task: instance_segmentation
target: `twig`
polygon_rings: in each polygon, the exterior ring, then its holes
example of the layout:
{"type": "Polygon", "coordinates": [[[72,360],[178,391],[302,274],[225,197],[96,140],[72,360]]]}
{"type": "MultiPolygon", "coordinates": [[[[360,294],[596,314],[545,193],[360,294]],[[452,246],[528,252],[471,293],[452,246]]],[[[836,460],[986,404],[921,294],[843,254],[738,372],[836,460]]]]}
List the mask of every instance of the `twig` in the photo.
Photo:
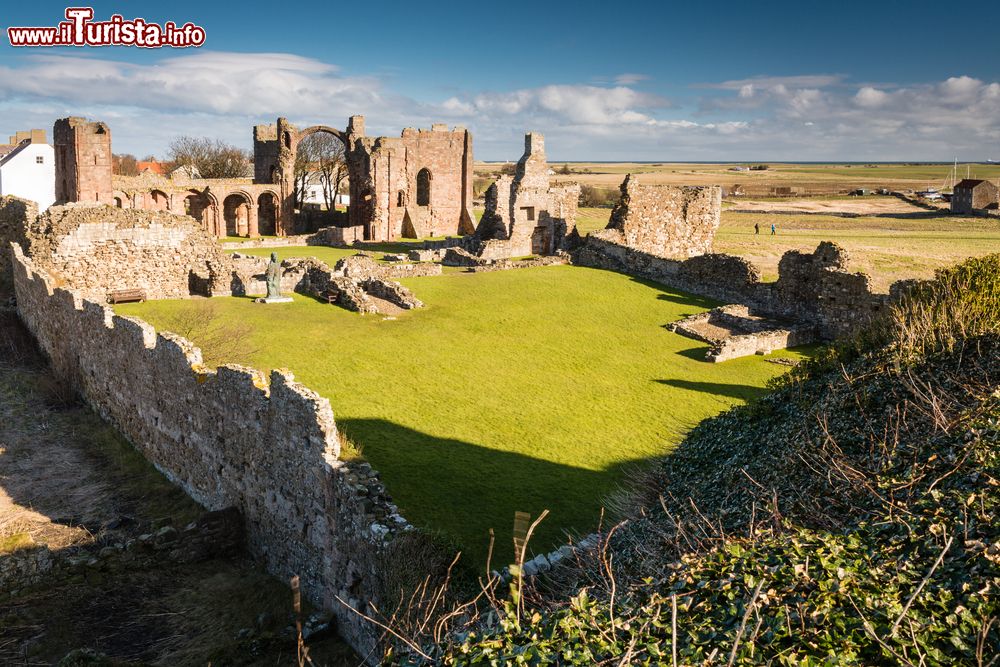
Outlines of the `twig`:
{"type": "Polygon", "coordinates": [[[334,598],[348,609],[352,611],[363,619],[376,625],[388,632],[406,644],[410,649],[414,651],[426,660],[431,660],[431,657],[420,649],[416,644],[404,637],[390,627],[356,609],[345,601],[338,595],[334,598]]]}
{"type": "Polygon", "coordinates": [[[953,537],[949,536],[944,548],[933,565],[923,579],[920,584],[908,600],[901,613],[892,626],[891,634],[894,638],[897,633],[899,625],[917,596],[922,590],[934,572],[943,560],[953,541],[953,537]]]}
{"type": "Polygon", "coordinates": [[[677,597],[676,593],[671,594],[672,602],[672,640],[671,644],[672,654],[672,667],[677,667],[678,662],[677,649],[677,597]]]}
{"type": "Polygon", "coordinates": [[[756,601],[765,581],[763,577],[754,591],[749,604],[744,614],[736,637],[734,643],[728,663],[729,667],[733,665],[735,661],[738,648],[748,620],[750,615],[754,610],[756,606],[756,601]]]}

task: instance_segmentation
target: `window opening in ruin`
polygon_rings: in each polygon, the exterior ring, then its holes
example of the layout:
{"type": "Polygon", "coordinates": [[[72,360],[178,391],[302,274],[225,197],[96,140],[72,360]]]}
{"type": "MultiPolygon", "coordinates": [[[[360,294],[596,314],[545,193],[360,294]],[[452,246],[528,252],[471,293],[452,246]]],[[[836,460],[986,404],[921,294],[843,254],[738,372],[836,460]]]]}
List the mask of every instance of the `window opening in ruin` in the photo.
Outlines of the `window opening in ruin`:
{"type": "Polygon", "coordinates": [[[402,208],[405,204],[405,195],[403,190],[399,190],[397,196],[397,206],[402,208]]]}
{"type": "Polygon", "coordinates": [[[422,168],[417,175],[417,206],[429,206],[430,201],[431,173],[427,168],[422,168]]]}
{"type": "Polygon", "coordinates": [[[535,207],[522,207],[521,211],[524,211],[526,215],[526,219],[529,221],[535,221],[535,207]]]}

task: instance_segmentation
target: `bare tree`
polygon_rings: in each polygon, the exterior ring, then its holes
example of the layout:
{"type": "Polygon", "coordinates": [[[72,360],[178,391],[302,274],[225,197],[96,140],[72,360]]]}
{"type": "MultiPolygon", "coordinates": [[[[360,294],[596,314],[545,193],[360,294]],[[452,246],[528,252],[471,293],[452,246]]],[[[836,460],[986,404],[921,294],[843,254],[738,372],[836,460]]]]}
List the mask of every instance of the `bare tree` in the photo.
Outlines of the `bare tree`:
{"type": "Polygon", "coordinates": [[[301,208],[304,201],[307,188],[314,183],[318,183],[322,189],[325,202],[328,210],[334,210],[336,198],[347,178],[347,170],[344,144],[335,136],[322,132],[308,136],[299,143],[296,154],[295,175],[295,199],[297,207],[301,208]]]}
{"type": "Polygon", "coordinates": [[[139,174],[136,157],[131,154],[114,154],[112,162],[114,175],[131,176],[135,176],[139,174]]]}
{"type": "Polygon", "coordinates": [[[176,166],[194,166],[202,178],[239,178],[251,175],[250,164],[251,157],[248,151],[225,143],[219,140],[186,136],[182,136],[171,142],[168,151],[170,161],[176,166]]]}

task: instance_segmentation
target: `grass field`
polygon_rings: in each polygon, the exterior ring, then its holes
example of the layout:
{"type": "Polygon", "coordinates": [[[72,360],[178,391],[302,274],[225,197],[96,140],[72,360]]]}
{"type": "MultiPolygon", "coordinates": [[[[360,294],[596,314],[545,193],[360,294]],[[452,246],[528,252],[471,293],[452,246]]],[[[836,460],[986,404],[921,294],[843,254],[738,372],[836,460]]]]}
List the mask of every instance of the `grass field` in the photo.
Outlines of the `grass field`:
{"type": "MultiPolygon", "coordinates": [[[[877,290],[886,291],[893,281],[906,278],[929,278],[938,269],[958,262],[967,257],[1000,252],[1000,220],[993,218],[960,217],[947,215],[927,217],[868,217],[846,218],[837,216],[809,214],[792,215],[736,213],[724,209],[712,251],[743,256],[761,268],[764,281],[776,280],[779,257],[788,250],[813,251],[822,240],[835,241],[849,251],[851,259],[850,270],[869,273],[877,290]],[[760,224],[761,236],[754,236],[753,224],[760,224]],[[769,232],[772,221],[777,227],[777,235],[772,237],[769,232]]],[[[582,235],[606,226],[611,210],[582,208],[577,216],[578,228],[582,235]]]]}
{"type": "MultiPolygon", "coordinates": [[[[713,184],[755,186],[799,186],[809,190],[834,192],[842,189],[887,187],[897,189],[923,189],[929,186],[940,188],[951,183],[952,164],[875,164],[869,165],[768,163],[768,170],[739,172],[730,171],[731,164],[662,163],[658,164],[569,162],[569,166],[574,173],[567,175],[558,174],[564,162],[550,161],[550,166],[557,174],[551,177],[553,181],[577,182],[602,187],[617,187],[627,173],[638,174],[642,182],[684,185],[708,185],[713,184]]],[[[957,174],[958,179],[964,178],[967,172],[972,178],[1000,179],[1000,164],[959,164],[957,174]]],[[[475,174],[481,178],[497,173],[502,165],[495,163],[476,163],[475,174]]]]}
{"type": "MultiPolygon", "coordinates": [[[[715,365],[701,361],[705,346],[664,330],[663,324],[709,307],[713,303],[611,272],[567,266],[479,274],[460,273],[402,281],[428,306],[391,320],[354,314],[297,294],[294,303],[266,308],[239,297],[211,300],[224,316],[250,325],[260,351],[253,360],[259,368],[289,367],[299,380],[331,400],[338,425],[380,472],[406,517],[417,524],[441,530],[461,544],[474,564],[484,559],[490,527],[496,529],[499,561],[510,561],[513,513],[552,511],[532,545],[539,550],[557,546],[566,530],[590,531],[596,526],[604,499],[635,464],[667,451],[696,422],[761,393],[763,385],[785,369],[758,356],[715,365]]],[[[176,312],[206,303],[188,300],[116,306],[118,312],[142,317],[166,330],[176,312]]],[[[327,249],[298,248],[300,254],[327,249]]]]}

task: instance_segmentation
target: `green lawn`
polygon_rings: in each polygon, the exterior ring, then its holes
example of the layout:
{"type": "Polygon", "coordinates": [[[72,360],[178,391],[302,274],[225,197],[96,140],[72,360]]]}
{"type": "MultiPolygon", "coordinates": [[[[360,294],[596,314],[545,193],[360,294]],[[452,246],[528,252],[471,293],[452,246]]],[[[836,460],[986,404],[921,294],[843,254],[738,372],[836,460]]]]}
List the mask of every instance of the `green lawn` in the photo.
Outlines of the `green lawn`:
{"type": "MultiPolygon", "coordinates": [[[[223,316],[249,324],[262,350],[253,360],[259,368],[288,367],[301,381],[330,399],[339,426],[379,471],[405,516],[416,524],[440,529],[461,544],[473,563],[483,562],[490,528],[496,528],[500,564],[510,562],[513,512],[551,510],[532,545],[538,551],[561,543],[565,530],[589,531],[596,527],[603,501],[635,464],[668,451],[696,422],[761,393],[766,381],[786,369],[756,356],[715,365],[701,361],[705,346],[664,330],[662,325],[715,304],[612,272],[566,265],[478,274],[458,273],[403,281],[428,307],[391,319],[357,315],[297,294],[292,304],[265,307],[240,298],[213,299],[223,316]]],[[[200,307],[202,300],[152,302],[116,306],[119,313],[140,316],[162,329],[180,309],[200,307]]],[[[297,248],[278,251],[321,254],[326,248],[297,248]]]]}

